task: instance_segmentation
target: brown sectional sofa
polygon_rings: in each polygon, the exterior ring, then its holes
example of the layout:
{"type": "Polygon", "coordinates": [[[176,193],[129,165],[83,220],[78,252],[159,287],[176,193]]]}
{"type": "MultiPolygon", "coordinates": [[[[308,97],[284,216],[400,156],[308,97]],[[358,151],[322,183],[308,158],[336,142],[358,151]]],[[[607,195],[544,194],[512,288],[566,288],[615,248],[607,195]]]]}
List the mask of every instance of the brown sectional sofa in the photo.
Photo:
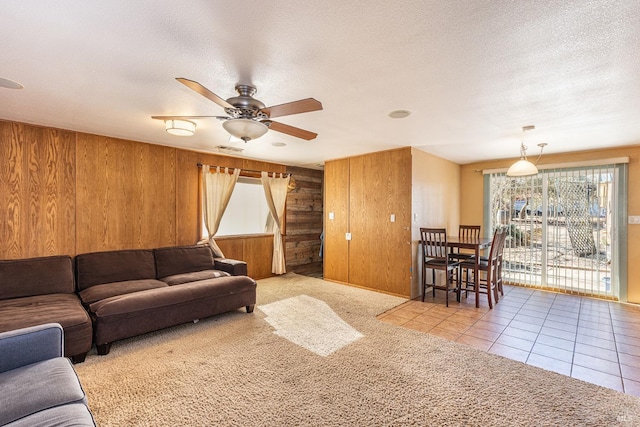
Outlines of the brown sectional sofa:
{"type": "Polygon", "coordinates": [[[210,246],[202,245],[160,248],[151,250],[126,250],[81,254],[76,256],[76,276],[79,294],[93,321],[94,339],[99,355],[107,354],[113,341],[130,337],[233,310],[245,306],[248,313],[253,311],[256,300],[256,281],[246,276],[246,264],[236,260],[214,259],[210,246]]]}
{"type": "Polygon", "coordinates": [[[58,323],[64,328],[64,355],[71,358],[76,362],[82,362],[92,346],[92,322],[75,292],[75,288],[72,259],[68,256],[52,256],[36,258],[0,261],[0,332],[4,332],[49,323],[58,323]]]}
{"type": "Polygon", "coordinates": [[[211,249],[204,244],[143,250],[124,250],[83,254],[75,256],[75,276],[73,260],[68,256],[55,256],[13,260],[0,260],[0,333],[47,323],[59,323],[64,331],[64,355],[76,362],[82,362],[94,342],[100,355],[108,354],[111,342],[244,307],[249,314],[253,311],[256,301],[256,282],[247,276],[246,262],[214,258],[211,249]]]}

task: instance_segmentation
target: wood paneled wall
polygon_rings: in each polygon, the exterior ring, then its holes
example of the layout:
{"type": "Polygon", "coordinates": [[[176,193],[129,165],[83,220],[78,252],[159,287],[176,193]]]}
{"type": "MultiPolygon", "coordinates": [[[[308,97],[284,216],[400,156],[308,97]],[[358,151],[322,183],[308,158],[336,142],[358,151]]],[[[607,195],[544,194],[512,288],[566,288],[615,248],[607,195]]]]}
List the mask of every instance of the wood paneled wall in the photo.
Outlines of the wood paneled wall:
{"type": "Polygon", "coordinates": [[[411,293],[411,154],[410,147],[353,157],[326,163],[325,168],[326,202],[325,278],[408,297],[411,293]],[[350,232],[352,237],[350,241],[345,240],[345,232],[350,232]],[[328,218],[330,212],[334,213],[333,221],[328,218]]]}
{"type": "Polygon", "coordinates": [[[151,248],[176,245],[176,202],[176,150],[171,148],[79,133],[76,140],[77,199],[76,216],[77,220],[76,241],[77,253],[125,249],[151,248]]]}
{"type": "MultiPolygon", "coordinates": [[[[200,239],[199,192],[199,170],[197,163],[285,173],[287,166],[220,155],[207,154],[137,142],[0,120],[0,196],[4,209],[0,209],[0,260],[63,254],[74,255],[83,252],[193,244],[200,239]]],[[[224,239],[221,246],[227,257],[246,260],[251,277],[260,278],[271,276],[273,236],[248,236],[224,239]]]]}
{"type": "Polygon", "coordinates": [[[345,283],[349,283],[349,242],[345,239],[345,235],[349,230],[349,159],[342,159],[325,162],[325,172],[324,183],[325,187],[324,202],[325,207],[324,216],[324,244],[323,255],[324,279],[345,283]]]}
{"type": "Polygon", "coordinates": [[[75,134],[71,132],[0,121],[0,198],[2,205],[0,212],[0,258],[11,259],[60,254],[74,255],[76,251],[75,240],[76,224],[75,213],[76,209],[75,178],[75,134]]]}
{"type": "Polygon", "coordinates": [[[297,167],[287,167],[287,173],[290,173],[295,181],[295,188],[287,194],[286,215],[286,234],[285,238],[286,268],[288,272],[294,272],[318,275],[322,274],[322,259],[320,255],[320,236],[323,230],[323,171],[297,167]]]}

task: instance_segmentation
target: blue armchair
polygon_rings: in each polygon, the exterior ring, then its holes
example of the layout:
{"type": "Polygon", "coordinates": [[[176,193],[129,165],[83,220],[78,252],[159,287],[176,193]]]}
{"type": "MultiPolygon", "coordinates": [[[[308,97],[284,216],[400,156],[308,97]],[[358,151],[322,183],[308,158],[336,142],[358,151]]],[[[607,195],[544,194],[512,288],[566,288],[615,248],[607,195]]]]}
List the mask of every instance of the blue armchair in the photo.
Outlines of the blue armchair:
{"type": "Polygon", "coordinates": [[[50,323],[41,325],[0,333],[0,426],[20,427],[25,426],[96,426],[87,405],[87,400],[70,360],[64,357],[64,333],[60,324],[50,323]]]}

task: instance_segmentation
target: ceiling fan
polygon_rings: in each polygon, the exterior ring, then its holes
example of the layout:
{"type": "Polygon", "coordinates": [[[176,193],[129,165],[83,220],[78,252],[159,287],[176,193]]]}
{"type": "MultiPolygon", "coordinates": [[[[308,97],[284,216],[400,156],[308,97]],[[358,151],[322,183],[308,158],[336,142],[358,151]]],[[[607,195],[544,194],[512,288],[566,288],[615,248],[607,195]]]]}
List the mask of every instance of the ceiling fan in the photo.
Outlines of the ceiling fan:
{"type": "Polygon", "coordinates": [[[175,78],[179,82],[222,107],[227,115],[223,116],[154,116],[150,118],[165,121],[167,131],[171,133],[170,129],[174,129],[178,135],[192,135],[195,131],[195,124],[190,119],[216,118],[224,121],[223,126],[230,134],[246,142],[263,136],[269,129],[307,140],[311,140],[317,137],[316,133],[271,120],[272,118],[315,111],[322,110],[322,104],[313,98],[309,98],[278,105],[267,107],[260,101],[252,97],[256,92],[256,88],[251,85],[238,84],[235,88],[238,95],[225,100],[220,97],[199,83],[185,78],[175,78]]]}

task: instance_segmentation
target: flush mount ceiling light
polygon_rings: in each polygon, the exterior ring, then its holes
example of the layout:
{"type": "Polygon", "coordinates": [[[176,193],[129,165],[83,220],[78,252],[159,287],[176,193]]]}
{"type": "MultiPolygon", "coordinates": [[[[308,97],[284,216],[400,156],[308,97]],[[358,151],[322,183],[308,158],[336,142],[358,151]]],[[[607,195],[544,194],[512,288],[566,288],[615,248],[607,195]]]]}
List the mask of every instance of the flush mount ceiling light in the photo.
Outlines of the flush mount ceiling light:
{"type": "Polygon", "coordinates": [[[9,79],[1,78],[0,79],[0,87],[11,89],[23,89],[24,87],[23,85],[15,81],[9,79]]]}
{"type": "Polygon", "coordinates": [[[282,147],[287,145],[286,143],[282,142],[272,142],[272,144],[271,145],[275,147],[282,147]]]}
{"type": "MultiPolygon", "coordinates": [[[[507,176],[514,177],[528,176],[537,174],[538,172],[536,165],[527,160],[526,152],[527,148],[524,144],[524,134],[534,130],[535,126],[529,125],[531,126],[524,126],[522,129],[523,133],[523,137],[521,141],[520,152],[521,158],[509,167],[506,174],[507,176]]],[[[537,144],[541,149],[538,159],[539,161],[543,149],[546,145],[545,143],[537,144]]]]}
{"type": "Polygon", "coordinates": [[[174,119],[165,120],[165,128],[168,133],[173,135],[180,136],[191,136],[195,133],[196,125],[194,122],[186,120],[174,119]]]}
{"type": "Polygon", "coordinates": [[[396,119],[404,118],[408,117],[411,113],[410,111],[406,110],[396,110],[389,113],[389,117],[396,119]]]}
{"type": "Polygon", "coordinates": [[[222,126],[229,134],[246,142],[250,140],[256,139],[261,137],[268,131],[268,127],[264,123],[250,119],[244,118],[239,118],[235,119],[230,119],[223,122],[222,126]]]}

